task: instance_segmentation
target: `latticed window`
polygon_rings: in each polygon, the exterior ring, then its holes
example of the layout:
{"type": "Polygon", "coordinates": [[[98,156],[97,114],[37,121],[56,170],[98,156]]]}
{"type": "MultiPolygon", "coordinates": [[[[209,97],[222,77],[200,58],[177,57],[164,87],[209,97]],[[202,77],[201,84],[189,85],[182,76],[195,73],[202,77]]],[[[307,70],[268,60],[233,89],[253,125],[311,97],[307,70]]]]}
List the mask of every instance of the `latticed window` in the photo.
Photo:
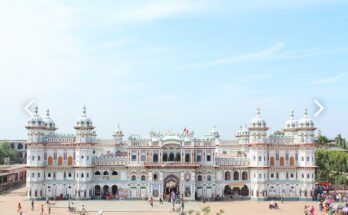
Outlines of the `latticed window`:
{"type": "Polygon", "coordinates": [[[60,155],[58,158],[58,166],[61,166],[63,163],[63,159],[60,155]]]}
{"type": "Polygon", "coordinates": [[[53,165],[53,159],[50,155],[48,158],[48,162],[47,160],[48,164],[49,165],[53,165]]]}
{"type": "Polygon", "coordinates": [[[275,165],[275,161],[274,157],[270,157],[270,166],[274,166],[275,165]]]}
{"type": "Polygon", "coordinates": [[[285,162],[283,155],[281,158],[280,156],[280,166],[284,166],[285,162]]]}
{"type": "Polygon", "coordinates": [[[290,166],[294,166],[295,165],[295,161],[294,157],[290,157],[290,166]]]}

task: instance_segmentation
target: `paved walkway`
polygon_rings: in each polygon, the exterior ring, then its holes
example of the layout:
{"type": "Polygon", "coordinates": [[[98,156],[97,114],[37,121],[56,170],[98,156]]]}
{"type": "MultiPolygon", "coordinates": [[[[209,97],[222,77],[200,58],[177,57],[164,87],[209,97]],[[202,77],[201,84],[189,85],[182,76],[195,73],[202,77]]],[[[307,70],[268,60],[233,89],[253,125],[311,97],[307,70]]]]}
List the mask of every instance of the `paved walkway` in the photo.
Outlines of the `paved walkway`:
{"type": "MultiPolygon", "coordinates": [[[[269,202],[243,201],[217,202],[209,202],[205,203],[193,201],[185,202],[185,211],[192,209],[195,211],[201,211],[202,208],[208,206],[211,208],[211,214],[214,215],[221,209],[225,210],[225,215],[235,214],[252,215],[299,215],[303,214],[304,205],[314,205],[317,214],[317,206],[316,202],[306,202],[298,201],[279,203],[280,209],[278,210],[272,210],[268,209],[269,202]]],[[[154,203],[154,207],[151,207],[147,201],[140,200],[136,201],[128,200],[89,200],[85,201],[74,201],[76,209],[81,210],[82,203],[88,211],[88,215],[96,215],[101,208],[105,213],[105,215],[135,215],[173,215],[178,213],[171,212],[172,204],[164,202],[161,206],[158,201],[154,203]]],[[[9,215],[17,215],[17,205],[20,201],[25,215],[36,215],[40,214],[40,207],[42,203],[44,205],[45,215],[48,211],[44,201],[35,201],[35,210],[31,212],[31,202],[25,199],[25,188],[22,188],[14,190],[8,194],[0,195],[0,214],[9,215]]],[[[67,211],[68,201],[57,201],[52,208],[51,214],[58,215],[63,215],[68,214],[67,211]]]]}

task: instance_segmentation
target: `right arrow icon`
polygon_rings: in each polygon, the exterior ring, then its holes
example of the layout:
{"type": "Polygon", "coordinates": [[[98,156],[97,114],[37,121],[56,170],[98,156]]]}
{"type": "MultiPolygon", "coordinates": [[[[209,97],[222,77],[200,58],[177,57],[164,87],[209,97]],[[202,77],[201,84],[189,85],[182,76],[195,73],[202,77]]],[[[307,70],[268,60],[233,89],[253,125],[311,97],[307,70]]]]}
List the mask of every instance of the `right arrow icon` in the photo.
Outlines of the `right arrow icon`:
{"type": "Polygon", "coordinates": [[[319,108],[319,109],[314,115],[316,118],[324,109],[324,107],[316,100],[314,101],[315,103],[319,108]]]}

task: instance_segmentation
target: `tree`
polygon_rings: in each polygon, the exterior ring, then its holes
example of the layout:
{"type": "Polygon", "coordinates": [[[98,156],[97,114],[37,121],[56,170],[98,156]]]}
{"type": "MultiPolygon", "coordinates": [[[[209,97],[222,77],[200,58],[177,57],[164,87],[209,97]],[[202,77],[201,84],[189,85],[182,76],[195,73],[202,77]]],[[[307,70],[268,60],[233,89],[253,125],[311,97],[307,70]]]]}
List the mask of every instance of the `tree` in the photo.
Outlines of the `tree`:
{"type": "Polygon", "coordinates": [[[335,139],[336,146],[341,148],[346,149],[346,140],[340,136],[342,135],[340,134],[338,134],[335,139]]]}
{"type": "Polygon", "coordinates": [[[329,142],[328,138],[322,135],[321,134],[318,138],[317,143],[319,147],[327,147],[329,142]]]}
{"type": "Polygon", "coordinates": [[[11,151],[10,145],[8,141],[4,141],[0,143],[0,164],[4,164],[4,158],[10,158],[11,161],[14,161],[16,158],[16,152],[12,150],[11,151]]]}

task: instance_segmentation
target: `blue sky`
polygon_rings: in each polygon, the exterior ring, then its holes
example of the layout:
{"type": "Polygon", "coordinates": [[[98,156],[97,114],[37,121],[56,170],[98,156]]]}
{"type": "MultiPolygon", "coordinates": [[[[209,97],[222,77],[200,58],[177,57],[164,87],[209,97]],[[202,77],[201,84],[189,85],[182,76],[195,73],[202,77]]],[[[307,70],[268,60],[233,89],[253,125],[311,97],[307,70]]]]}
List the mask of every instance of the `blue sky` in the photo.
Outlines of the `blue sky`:
{"type": "Polygon", "coordinates": [[[232,138],[241,124],[248,123],[255,115],[255,109],[260,105],[262,114],[273,131],[283,128],[291,110],[295,110],[295,117],[300,119],[306,106],[313,115],[317,109],[314,103],[315,98],[325,106],[325,111],[313,120],[325,135],[332,137],[339,133],[347,137],[348,48],[348,3],[344,1],[297,0],[287,1],[192,1],[106,1],[101,2],[82,1],[0,1],[0,70],[1,76],[0,97],[2,101],[0,131],[0,138],[26,138],[24,125],[29,118],[22,107],[33,98],[38,104],[42,116],[49,107],[60,133],[71,133],[76,120],[81,114],[83,105],[87,105],[87,112],[97,127],[97,135],[102,138],[110,138],[118,123],[126,134],[138,134],[145,135],[151,130],[164,131],[169,130],[178,131],[186,127],[193,129],[198,136],[208,134],[214,123],[224,138],[232,138]]]}

